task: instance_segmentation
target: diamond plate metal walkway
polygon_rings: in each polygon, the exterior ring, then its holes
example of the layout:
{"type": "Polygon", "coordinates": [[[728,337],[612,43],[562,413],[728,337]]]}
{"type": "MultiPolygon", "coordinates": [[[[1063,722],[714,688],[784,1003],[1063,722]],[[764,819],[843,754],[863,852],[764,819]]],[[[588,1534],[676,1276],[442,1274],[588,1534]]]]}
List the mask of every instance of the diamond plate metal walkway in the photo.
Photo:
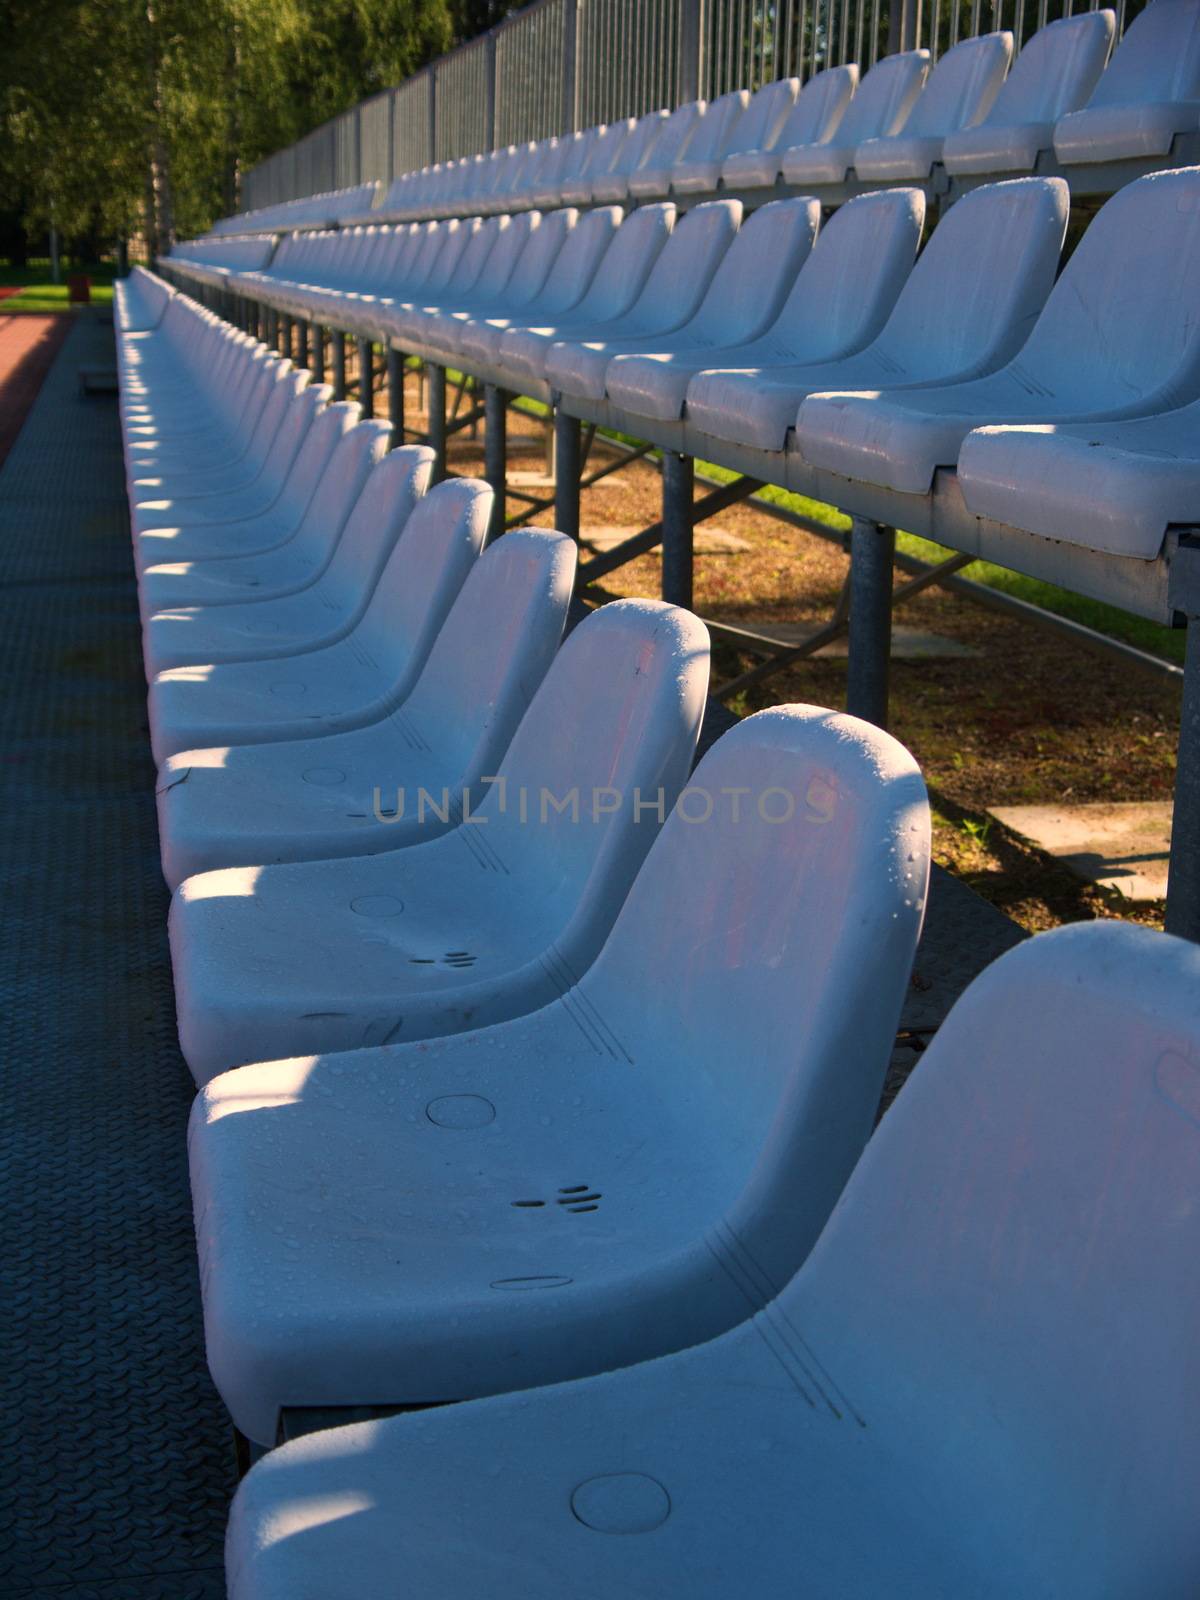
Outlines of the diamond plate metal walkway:
{"type": "Polygon", "coordinates": [[[78,394],[79,364],[112,365],[112,328],[81,316],[63,347],[0,475],[0,1228],[0,1369],[5,1393],[0,1424],[0,1594],[85,1600],[220,1600],[222,1527],[234,1477],[230,1427],[205,1370],[186,1169],[185,1128],[193,1085],[176,1048],[165,924],[167,894],[158,870],[153,785],[115,401],[78,394]]]}

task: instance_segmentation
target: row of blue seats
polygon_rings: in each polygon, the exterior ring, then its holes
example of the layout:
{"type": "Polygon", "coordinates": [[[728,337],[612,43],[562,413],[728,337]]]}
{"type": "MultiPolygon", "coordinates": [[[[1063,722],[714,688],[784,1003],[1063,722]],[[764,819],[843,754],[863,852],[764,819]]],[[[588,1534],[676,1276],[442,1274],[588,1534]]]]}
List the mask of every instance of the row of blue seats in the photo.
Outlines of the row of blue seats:
{"type": "Polygon", "coordinates": [[[209,1363],[236,1422],[258,1444],[371,1409],[372,1420],[310,1432],[269,1452],[241,1485],[229,1526],[231,1600],[460,1595],[727,1595],[733,1584],[827,1597],[1189,1594],[1196,1584],[1193,1304],[1200,957],[1193,946],[1118,923],[1063,930],[1032,940],[984,974],[957,1005],[881,1130],[867,1143],[921,923],[928,874],[929,804],[913,758],[879,728],[814,707],[778,707],[740,723],[690,772],[709,674],[704,627],[682,608],[626,600],[599,608],[560,642],[576,563],[573,541],[531,529],[486,545],[491,489],[462,479],[431,487],[432,452],[390,446],[389,430],[209,311],[140,272],[117,290],[121,407],[143,625],[182,1044],[199,1083],[190,1150],[209,1363]]]}

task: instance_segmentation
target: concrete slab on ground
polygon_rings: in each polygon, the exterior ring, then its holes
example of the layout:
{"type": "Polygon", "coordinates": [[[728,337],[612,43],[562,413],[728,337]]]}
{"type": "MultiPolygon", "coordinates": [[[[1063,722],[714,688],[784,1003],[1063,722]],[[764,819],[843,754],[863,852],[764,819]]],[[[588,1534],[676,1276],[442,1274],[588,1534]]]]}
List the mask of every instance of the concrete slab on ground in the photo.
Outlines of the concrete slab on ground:
{"type": "MultiPolygon", "coordinates": [[[[894,624],[892,632],[892,658],[902,660],[917,660],[976,657],[981,653],[966,643],[902,624],[894,624]]],[[[824,627],[823,623],[801,623],[749,621],[743,618],[718,618],[714,621],[726,621],[729,626],[746,629],[790,647],[800,646],[824,627]]],[[[813,657],[844,658],[848,651],[848,638],[844,635],[815,651],[813,657]]],[[[701,535],[697,529],[697,542],[701,535]]]]}
{"type": "MultiPolygon", "coordinates": [[[[700,526],[694,529],[694,550],[696,554],[737,554],[752,549],[749,541],[730,533],[700,526]]],[[[639,526],[607,526],[603,527],[589,527],[581,533],[581,542],[597,553],[604,553],[643,531],[639,526]]]]}
{"type": "Polygon", "coordinates": [[[992,807],[990,812],[1005,826],[1058,859],[1081,879],[1117,891],[1132,902],[1154,901],[1165,897],[1171,833],[1172,805],[1169,801],[1145,802],[1026,805],[992,807]]]}

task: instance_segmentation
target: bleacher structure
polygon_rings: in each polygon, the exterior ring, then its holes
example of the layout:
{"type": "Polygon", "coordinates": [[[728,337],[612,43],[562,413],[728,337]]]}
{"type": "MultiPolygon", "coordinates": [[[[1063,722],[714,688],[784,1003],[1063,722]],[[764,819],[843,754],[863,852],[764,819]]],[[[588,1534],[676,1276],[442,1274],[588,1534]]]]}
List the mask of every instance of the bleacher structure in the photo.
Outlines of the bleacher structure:
{"type": "MultiPolygon", "coordinates": [[[[1184,1597],[1198,1588],[1195,1273],[1200,1150],[1200,346],[1200,0],[1155,0],[1129,18],[1101,8],[1006,29],[915,39],[912,10],[840,27],[865,71],[800,29],[799,71],[720,90],[316,194],[272,195],[116,286],[121,411],[181,1047],[198,1086],[189,1147],[209,1367],[253,1464],[234,1501],[226,1555],[231,1600],[687,1595],[972,1596],[1184,1597]],[[960,998],[883,1127],[871,1134],[927,904],[930,811],[915,761],[886,731],[893,605],[978,556],[1189,631],[1165,935],[1110,921],[1037,936],[990,967],[960,998]],[[847,712],[781,705],[743,720],[695,758],[709,687],[709,629],[691,611],[694,525],[770,483],[849,513],[847,712]],[[612,551],[580,560],[581,502],[595,430],[614,429],[662,455],[662,517],[612,551]],[[553,408],[554,499],[508,516],[507,413],[515,395],[553,408]],[[447,374],[478,392],[468,417],[485,425],[484,481],[447,475],[447,374]],[[588,606],[587,582],[661,544],[663,597],[588,606]],[[940,567],[892,593],[897,527],[949,548],[940,567]],[[411,443],[403,376],[413,357],[426,369],[429,429],[411,443]],[[696,462],[730,478],[696,502],[696,462]],[[374,416],[381,350],[389,415],[374,416]]],[[[490,35],[493,125],[505,30],[490,35]]],[[[811,642],[742,674],[760,679],[811,642]]]]}

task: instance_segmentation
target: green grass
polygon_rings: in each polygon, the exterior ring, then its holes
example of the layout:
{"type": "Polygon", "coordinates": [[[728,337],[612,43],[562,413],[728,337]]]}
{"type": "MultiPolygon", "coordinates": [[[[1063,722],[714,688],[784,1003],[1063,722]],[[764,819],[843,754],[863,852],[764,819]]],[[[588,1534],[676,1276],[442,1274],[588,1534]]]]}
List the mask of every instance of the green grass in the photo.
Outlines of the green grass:
{"type": "Polygon", "coordinates": [[[112,300],[112,280],[116,269],[111,262],[93,263],[78,267],[74,264],[63,263],[61,270],[62,283],[56,285],[51,280],[49,260],[34,258],[23,268],[15,268],[4,262],[0,262],[0,287],[20,286],[20,293],[0,301],[0,315],[12,313],[59,313],[74,310],[68,301],[67,276],[78,271],[91,278],[91,304],[110,305],[112,300]]]}

